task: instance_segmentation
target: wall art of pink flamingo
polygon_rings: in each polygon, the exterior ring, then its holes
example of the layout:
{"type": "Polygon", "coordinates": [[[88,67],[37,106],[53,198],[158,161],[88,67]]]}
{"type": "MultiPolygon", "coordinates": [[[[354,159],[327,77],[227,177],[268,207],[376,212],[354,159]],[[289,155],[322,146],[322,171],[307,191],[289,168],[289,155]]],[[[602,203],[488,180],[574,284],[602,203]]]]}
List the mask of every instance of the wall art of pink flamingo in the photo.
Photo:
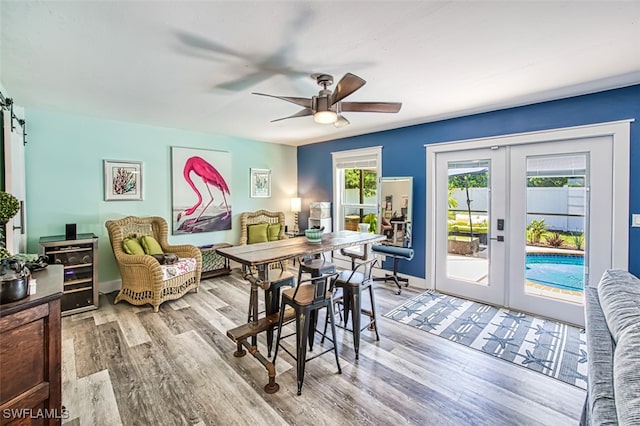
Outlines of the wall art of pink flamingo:
{"type": "Polygon", "coordinates": [[[177,218],[178,222],[184,216],[191,216],[200,207],[203,201],[202,195],[193,182],[191,178],[191,172],[200,177],[205,184],[210,197],[210,199],[195,219],[188,219],[191,224],[196,224],[206,210],[213,202],[214,198],[210,188],[213,186],[221,191],[226,209],[226,213],[221,220],[227,219],[230,214],[230,209],[226,199],[226,194],[230,194],[229,187],[221,174],[209,162],[198,156],[192,156],[186,160],[183,171],[183,176],[185,180],[195,193],[197,197],[197,202],[191,207],[178,214],[177,218]]]}

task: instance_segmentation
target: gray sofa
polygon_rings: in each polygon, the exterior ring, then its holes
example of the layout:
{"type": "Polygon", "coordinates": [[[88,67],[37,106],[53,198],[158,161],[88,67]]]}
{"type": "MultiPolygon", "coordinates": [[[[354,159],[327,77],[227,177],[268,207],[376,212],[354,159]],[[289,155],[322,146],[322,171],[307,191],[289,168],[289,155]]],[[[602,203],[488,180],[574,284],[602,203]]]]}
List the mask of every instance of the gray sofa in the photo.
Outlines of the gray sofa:
{"type": "Polygon", "coordinates": [[[588,360],[588,389],[581,424],[588,425],[640,425],[640,279],[626,271],[613,269],[605,271],[597,287],[587,287],[585,294],[587,352],[588,360]]]}

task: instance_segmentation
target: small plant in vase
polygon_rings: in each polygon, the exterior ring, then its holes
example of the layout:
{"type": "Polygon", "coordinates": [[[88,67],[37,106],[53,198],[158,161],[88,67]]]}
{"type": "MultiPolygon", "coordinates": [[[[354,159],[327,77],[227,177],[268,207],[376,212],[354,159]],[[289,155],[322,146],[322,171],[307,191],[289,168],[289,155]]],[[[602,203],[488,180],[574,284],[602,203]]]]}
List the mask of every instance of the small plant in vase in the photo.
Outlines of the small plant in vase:
{"type": "MultiPolygon", "coordinates": [[[[5,235],[6,232],[5,227],[6,223],[14,217],[17,213],[20,207],[20,203],[16,197],[6,192],[0,191],[0,232],[1,236],[0,245],[1,248],[5,248],[6,252],[5,235]]],[[[2,256],[5,253],[1,253],[2,256]]]]}
{"type": "Polygon", "coordinates": [[[25,262],[20,259],[12,257],[6,247],[5,239],[6,223],[16,215],[20,207],[20,204],[16,197],[5,192],[0,192],[0,259],[1,263],[0,270],[1,285],[0,298],[0,303],[6,303],[15,301],[23,298],[27,296],[27,290],[29,275],[29,270],[25,266],[25,262]]]}

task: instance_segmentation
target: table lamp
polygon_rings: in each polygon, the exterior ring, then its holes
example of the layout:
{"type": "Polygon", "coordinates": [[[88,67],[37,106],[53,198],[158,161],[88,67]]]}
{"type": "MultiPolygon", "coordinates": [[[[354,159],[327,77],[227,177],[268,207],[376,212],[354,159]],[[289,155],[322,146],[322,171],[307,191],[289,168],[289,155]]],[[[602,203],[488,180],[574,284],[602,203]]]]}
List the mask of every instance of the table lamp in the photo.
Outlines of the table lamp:
{"type": "Polygon", "coordinates": [[[294,197],[296,198],[291,198],[291,210],[294,214],[294,228],[293,230],[296,235],[299,233],[299,225],[298,214],[301,210],[301,198],[294,197]]]}

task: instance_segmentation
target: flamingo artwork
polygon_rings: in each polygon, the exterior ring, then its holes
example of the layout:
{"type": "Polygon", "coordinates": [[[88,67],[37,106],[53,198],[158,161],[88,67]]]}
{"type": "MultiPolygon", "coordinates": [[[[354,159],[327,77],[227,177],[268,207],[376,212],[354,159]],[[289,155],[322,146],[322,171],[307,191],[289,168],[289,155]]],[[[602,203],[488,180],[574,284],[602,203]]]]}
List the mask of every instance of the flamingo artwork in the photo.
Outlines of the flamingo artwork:
{"type": "Polygon", "coordinates": [[[230,215],[230,209],[225,195],[231,193],[225,180],[215,167],[200,156],[191,156],[185,162],[183,172],[183,176],[186,182],[196,194],[197,200],[193,206],[179,213],[177,217],[178,222],[184,216],[192,216],[203,203],[203,196],[194,183],[191,177],[192,172],[204,182],[210,197],[209,201],[205,205],[195,219],[191,219],[188,221],[192,224],[197,223],[200,218],[209,206],[213,203],[214,199],[211,189],[211,185],[221,191],[223,197],[226,210],[226,214],[220,219],[225,221],[230,215]]]}

